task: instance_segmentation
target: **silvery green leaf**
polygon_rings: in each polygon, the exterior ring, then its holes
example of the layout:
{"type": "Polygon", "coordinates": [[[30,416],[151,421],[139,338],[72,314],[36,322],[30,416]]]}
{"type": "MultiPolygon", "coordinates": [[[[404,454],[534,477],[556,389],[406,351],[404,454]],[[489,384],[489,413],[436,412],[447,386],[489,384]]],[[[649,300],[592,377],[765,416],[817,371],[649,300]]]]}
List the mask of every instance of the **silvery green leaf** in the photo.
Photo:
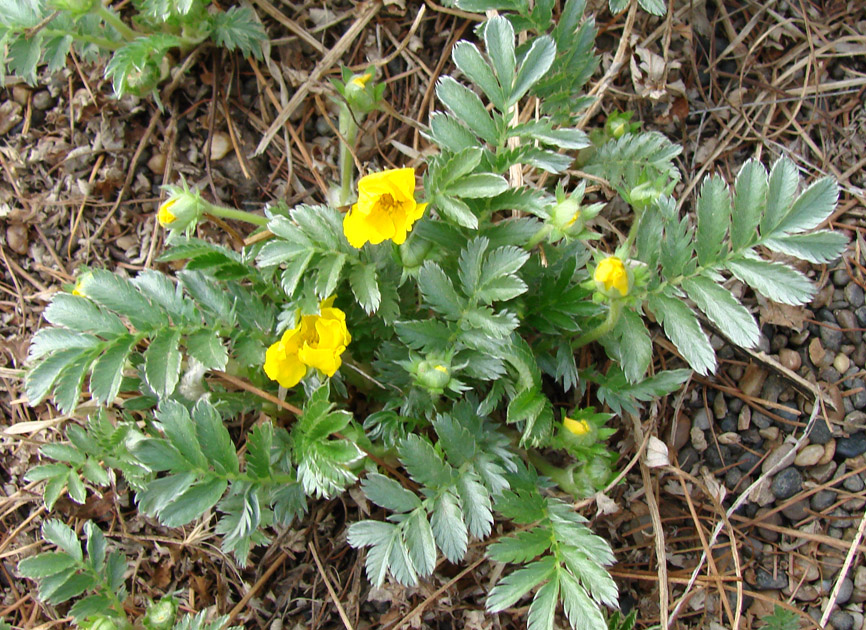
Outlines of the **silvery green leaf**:
{"type": "Polygon", "coordinates": [[[234,326],[237,322],[237,318],[234,312],[232,301],[221,287],[215,284],[212,279],[201,272],[195,271],[183,271],[178,273],[178,277],[186,290],[194,299],[198,305],[202,306],[217,316],[220,321],[230,326],[234,326]]]}
{"type": "Polygon", "coordinates": [[[433,531],[424,510],[418,510],[406,521],[404,537],[409,557],[414,568],[420,576],[426,576],[431,574],[435,568],[437,552],[433,531]]]}
{"type": "Polygon", "coordinates": [[[313,250],[296,257],[289,261],[286,266],[281,275],[281,286],[283,290],[289,298],[293,297],[302,278],[314,255],[313,250]]]}
{"type": "Polygon", "coordinates": [[[488,143],[497,145],[499,137],[499,131],[496,124],[486,110],[481,100],[475,93],[448,76],[439,79],[436,89],[437,95],[442,103],[461,121],[488,143]]]}
{"type": "Polygon", "coordinates": [[[106,540],[101,530],[91,521],[86,521],[84,528],[87,537],[86,548],[88,556],[88,561],[95,571],[101,572],[103,568],[106,556],[106,540]]]}
{"type": "Polygon", "coordinates": [[[468,149],[476,149],[478,142],[474,134],[472,133],[452,116],[442,112],[434,112],[430,118],[430,131],[429,136],[431,140],[445,150],[455,153],[468,149]]]}
{"type": "Polygon", "coordinates": [[[466,552],[468,540],[467,528],[463,518],[457,498],[450,489],[439,494],[433,504],[431,523],[434,537],[439,548],[450,562],[456,563],[463,559],[466,552]]]}
{"type": "Polygon", "coordinates": [[[444,193],[455,197],[470,198],[487,198],[496,196],[506,191],[510,187],[504,177],[490,173],[479,173],[465,176],[448,185],[444,193]]]}
{"type": "Polygon", "coordinates": [[[615,15],[623,11],[628,7],[630,0],[609,0],[609,9],[611,13],[615,15]]]}
{"type": "Polygon", "coordinates": [[[227,488],[227,480],[220,478],[212,478],[189,488],[179,495],[173,498],[158,514],[160,522],[167,527],[180,527],[198,518],[217,503],[227,488]]]}
{"type": "Polygon", "coordinates": [[[440,189],[446,189],[449,184],[470,173],[478,166],[483,156],[483,152],[478,146],[473,146],[457,152],[444,159],[436,161],[435,178],[436,183],[440,189]]]}
{"type": "Polygon", "coordinates": [[[412,479],[423,486],[434,488],[452,484],[453,469],[443,459],[428,440],[415,434],[409,434],[405,439],[401,441],[398,449],[400,460],[412,479]]]}
{"type": "Polygon", "coordinates": [[[84,378],[93,360],[93,354],[85,354],[67,365],[57,379],[54,385],[53,399],[56,406],[61,413],[68,414],[74,411],[80,395],[84,378]]]}
{"type": "Polygon", "coordinates": [[[572,629],[577,630],[594,629],[605,630],[607,625],[599,608],[580,585],[575,577],[567,572],[560,572],[560,578],[561,596],[566,616],[572,629]]]}
{"type": "Polygon", "coordinates": [[[489,492],[480,481],[478,475],[472,472],[466,472],[458,478],[457,488],[463,513],[470,533],[481,541],[489,535],[492,529],[493,519],[489,492]]]}
{"type": "Polygon", "coordinates": [[[726,183],[716,175],[705,179],[701,187],[697,205],[697,230],[695,238],[695,248],[700,264],[706,266],[716,261],[725,243],[725,237],[727,233],[732,211],[730,195],[726,183]]]}
{"type": "Polygon", "coordinates": [[[349,282],[353,293],[358,303],[365,311],[369,315],[375,313],[381,302],[381,293],[379,288],[377,271],[375,266],[371,264],[355,265],[349,275],[349,282]]]}
{"type": "Polygon", "coordinates": [[[33,579],[39,579],[60,573],[76,566],[76,561],[72,556],[64,552],[46,552],[38,555],[22,559],[18,564],[18,571],[21,576],[33,579]]]}
{"type": "Polygon", "coordinates": [[[667,3],[663,0],[638,0],[639,6],[649,13],[655,16],[664,16],[667,11],[667,3]]]}
{"type": "Polygon", "coordinates": [[[487,612],[496,613],[511,607],[524,595],[537,585],[553,576],[557,567],[556,559],[551,555],[540,560],[531,563],[511,573],[500,580],[489,593],[486,602],[487,612]]]}
{"type": "MultiPolygon", "coordinates": [[[[484,38],[486,50],[495,70],[500,85],[505,94],[510,94],[514,82],[516,65],[514,40],[515,36],[514,29],[509,20],[501,16],[494,16],[486,22],[484,29],[484,38]]],[[[497,106],[504,111],[504,106],[497,106]]]]}
{"type": "Polygon", "coordinates": [[[208,369],[215,370],[223,370],[227,364],[228,358],[228,353],[219,336],[214,330],[207,329],[203,329],[188,336],[185,343],[188,354],[208,369]]]}
{"type": "Polygon", "coordinates": [[[138,290],[171,315],[175,324],[192,320],[193,309],[192,304],[184,299],[180,286],[175,284],[164,274],[151,270],[142,270],[131,282],[138,290]]]}
{"type": "Polygon", "coordinates": [[[727,267],[736,277],[773,301],[791,305],[797,305],[804,304],[810,301],[816,292],[815,286],[804,276],[792,268],[784,264],[755,259],[741,259],[728,262],[727,267]]]}
{"type": "Polygon", "coordinates": [[[652,295],[649,299],[649,305],[655,315],[662,323],[665,334],[674,344],[692,368],[701,375],[706,375],[715,371],[716,365],[715,353],[706,335],[699,325],[697,318],[690,308],[680,300],[662,295],[652,295]]]}
{"type": "Polygon", "coordinates": [[[774,233],[800,233],[817,227],[827,219],[836,209],[838,198],[838,185],[836,181],[828,176],[816,181],[798,196],[791,208],[784,217],[774,231],[774,233]]]}
{"type": "Polygon", "coordinates": [[[756,231],[767,203],[768,177],[766,170],[762,164],[755,159],[751,159],[743,165],[737,176],[734,189],[734,204],[731,229],[731,242],[735,252],[751,244],[757,235],[756,231]]]}
{"type": "Polygon", "coordinates": [[[556,45],[549,36],[543,35],[534,40],[519,69],[515,80],[514,87],[507,101],[509,107],[517,103],[535,83],[539,81],[547,72],[550,68],[556,55],[556,45]]]}
{"type": "Polygon", "coordinates": [[[32,338],[27,359],[28,362],[37,360],[55,351],[71,348],[91,348],[101,341],[92,335],[79,333],[64,328],[50,327],[39,330],[32,338]]]}
{"type": "Polygon", "coordinates": [[[370,473],[362,482],[362,487],[367,498],[380,507],[399,513],[409,512],[421,507],[421,502],[414,493],[406,489],[398,482],[378,473],[370,473]]]}
{"type": "Polygon", "coordinates": [[[194,467],[204,469],[208,468],[208,461],[203,452],[196,431],[196,426],[186,408],[181,404],[172,400],[167,400],[162,403],[156,415],[170,444],[179,452],[182,457],[194,467]]]}
{"type": "Polygon", "coordinates": [[[527,621],[527,630],[554,630],[554,620],[559,594],[559,582],[558,575],[554,574],[553,578],[545,584],[536,592],[529,610],[527,621]]]}
{"type": "Polygon", "coordinates": [[[162,399],[169,397],[174,391],[179,380],[182,357],[179,347],[180,337],[180,331],[175,329],[163,329],[153,338],[144,354],[145,361],[144,368],[144,374],[150,388],[162,399]]]}
{"type": "Polygon", "coordinates": [[[340,279],[341,273],[347,259],[347,255],[343,253],[327,254],[319,261],[318,268],[318,272],[315,282],[316,295],[322,299],[332,296],[340,279]]]}
{"type": "Polygon", "coordinates": [[[206,400],[200,400],[193,409],[192,416],[195,422],[196,438],[206,459],[218,472],[236,476],[239,471],[239,464],[236,450],[226,427],[219,413],[206,400]]]}
{"type": "Polygon", "coordinates": [[[760,331],[753,317],[743,305],[739,303],[731,293],[708,278],[698,276],[683,280],[682,286],[688,295],[716,326],[734,343],[745,348],[753,348],[757,346],[760,336],[760,331]]]}
{"type": "Polygon", "coordinates": [[[391,548],[391,552],[388,559],[390,572],[397,582],[405,586],[415,586],[417,583],[417,575],[411,559],[405,541],[399,536],[395,541],[391,548]]]}
{"type": "Polygon", "coordinates": [[[784,157],[777,160],[772,167],[770,173],[766,208],[760,222],[760,231],[762,236],[767,236],[776,231],[777,227],[789,210],[793,202],[799,182],[799,175],[796,167],[790,159],[784,157]]]}
{"type": "Polygon", "coordinates": [[[463,301],[458,297],[451,280],[437,264],[428,260],[423,265],[418,275],[418,282],[419,288],[426,302],[439,313],[453,320],[457,320],[461,317],[463,309],[463,301]]]}
{"type": "Polygon", "coordinates": [[[561,547],[563,556],[567,567],[580,581],[582,585],[590,594],[593,600],[609,606],[616,606],[619,594],[617,586],[610,574],[588,551],[566,544],[561,547]]]}
{"type": "Polygon", "coordinates": [[[104,336],[112,336],[128,333],[127,329],[119,318],[112,313],[106,311],[86,298],[64,293],[57,293],[44,312],[45,319],[56,326],[62,326],[79,332],[90,332],[104,336]]]}
{"type": "Polygon", "coordinates": [[[505,537],[501,537],[488,547],[488,555],[497,562],[525,564],[547,551],[552,543],[548,528],[538,527],[529,530],[517,531],[505,537]]]}
{"type": "Polygon", "coordinates": [[[25,381],[25,393],[31,406],[35,406],[46,397],[65,368],[79,358],[86,349],[78,348],[72,348],[55,352],[26,373],[25,381]]]}
{"type": "Polygon", "coordinates": [[[452,53],[452,58],[457,66],[469,80],[478,85],[491,102],[501,111],[505,110],[504,97],[498,81],[491,68],[475,45],[462,39],[455,46],[452,53]]]}
{"type": "Polygon", "coordinates": [[[467,295],[471,296],[477,291],[479,283],[482,265],[485,253],[489,244],[489,240],[484,237],[476,237],[470,241],[460,253],[458,264],[458,276],[461,282],[463,290],[467,295]]]}
{"type": "Polygon", "coordinates": [[[394,524],[370,520],[351,524],[348,530],[348,541],[349,545],[356,548],[363,547],[372,547],[368,550],[365,565],[368,580],[376,587],[381,586],[387,574],[391,550],[399,536],[399,531],[394,524]]]}
{"type": "Polygon", "coordinates": [[[51,519],[44,522],[42,528],[42,537],[47,541],[55,545],[71,556],[76,562],[83,562],[83,552],[75,532],[61,521],[56,519],[51,519]]]}
{"type": "Polygon", "coordinates": [[[792,256],[817,264],[824,264],[829,263],[841,257],[848,244],[848,239],[846,235],[840,232],[835,232],[827,230],[820,230],[815,232],[800,234],[782,234],[776,237],[763,240],[762,244],[770,250],[792,256]]]}
{"type": "Polygon", "coordinates": [[[116,398],[123,378],[123,369],[130,354],[136,342],[136,338],[131,335],[121,335],[107,345],[100,356],[93,365],[89,383],[91,395],[98,404],[109,405],[116,398]]]}
{"type": "Polygon", "coordinates": [[[620,359],[622,368],[627,380],[633,384],[642,380],[648,369],[652,358],[652,344],[648,330],[639,314],[629,309],[625,309],[622,313],[614,332],[619,337],[621,348],[620,359]]]}
{"type": "Polygon", "coordinates": [[[432,200],[433,205],[460,226],[472,229],[478,229],[478,219],[465,201],[437,193],[432,200]]]}

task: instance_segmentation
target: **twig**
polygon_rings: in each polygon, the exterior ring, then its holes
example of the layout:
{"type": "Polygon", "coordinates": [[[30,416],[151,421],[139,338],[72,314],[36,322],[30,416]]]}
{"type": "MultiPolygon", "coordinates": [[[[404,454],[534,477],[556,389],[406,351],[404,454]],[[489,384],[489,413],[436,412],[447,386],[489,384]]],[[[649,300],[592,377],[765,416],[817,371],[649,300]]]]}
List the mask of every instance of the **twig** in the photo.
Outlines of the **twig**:
{"type": "Polygon", "coordinates": [[[261,588],[264,584],[282,564],[288,557],[287,553],[283,552],[266,571],[246,593],[230,612],[227,619],[222,628],[224,630],[230,626],[235,619],[246,606],[249,601],[261,588]]]}
{"type": "Polygon", "coordinates": [[[866,531],[866,512],[864,512],[856,535],[851,544],[842,567],[837,577],[833,590],[822,615],[820,624],[823,628],[827,623],[839,595],[840,590],[847,573],[851,566],[860,544],[866,531]]]}
{"type": "Polygon", "coordinates": [[[337,609],[339,615],[346,629],[347,630],[354,630],[353,626],[350,621],[330,581],[320,560],[314,544],[311,540],[308,545],[320,575],[327,589],[329,594],[337,609]]]}

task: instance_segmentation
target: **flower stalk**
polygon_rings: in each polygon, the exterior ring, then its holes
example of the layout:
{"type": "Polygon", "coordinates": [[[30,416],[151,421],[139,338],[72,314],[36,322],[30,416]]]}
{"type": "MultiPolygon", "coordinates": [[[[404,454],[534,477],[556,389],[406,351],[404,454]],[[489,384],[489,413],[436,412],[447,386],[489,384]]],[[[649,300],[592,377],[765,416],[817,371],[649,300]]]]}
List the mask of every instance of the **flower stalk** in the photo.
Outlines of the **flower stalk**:
{"type": "Polygon", "coordinates": [[[620,299],[611,299],[610,306],[607,315],[604,321],[595,328],[587,332],[572,343],[572,349],[575,350],[592,342],[595,341],[608,333],[615,327],[620,317],[624,307],[624,301],[620,299]]]}

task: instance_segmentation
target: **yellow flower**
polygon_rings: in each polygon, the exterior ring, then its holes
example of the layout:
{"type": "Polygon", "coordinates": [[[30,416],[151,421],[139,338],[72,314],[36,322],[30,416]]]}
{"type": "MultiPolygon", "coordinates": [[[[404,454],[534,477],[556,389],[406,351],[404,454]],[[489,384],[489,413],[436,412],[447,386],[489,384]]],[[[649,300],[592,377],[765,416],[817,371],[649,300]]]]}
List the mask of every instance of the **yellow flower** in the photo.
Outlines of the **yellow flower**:
{"type": "Polygon", "coordinates": [[[372,78],[372,73],[366,73],[362,75],[358,75],[351,79],[350,83],[362,89],[366,86],[367,82],[372,78]]]}
{"type": "Polygon", "coordinates": [[[266,354],[264,369],[269,378],[276,381],[282,386],[288,388],[295,386],[306,374],[308,368],[316,368],[331,378],[341,365],[341,356],[352,339],[345,324],[345,312],[332,306],[333,298],[321,302],[320,315],[304,315],[296,327],[285,332],[280,340],[269,347],[266,354]]]}
{"type": "Polygon", "coordinates": [[[160,224],[164,227],[174,222],[177,218],[175,214],[171,212],[171,207],[176,203],[177,199],[176,197],[172,197],[159,206],[157,218],[160,224]]]}
{"type": "Polygon", "coordinates": [[[575,420],[568,417],[564,417],[563,424],[566,429],[575,435],[580,436],[588,434],[591,430],[589,423],[585,420],[575,420]]]}
{"type": "Polygon", "coordinates": [[[85,297],[86,296],[82,289],[83,282],[80,278],[76,283],[72,291],[72,295],[76,296],[85,297]]]}
{"type": "Polygon", "coordinates": [[[630,282],[627,269],[621,259],[615,256],[610,256],[599,263],[594,273],[593,279],[599,286],[599,288],[610,294],[612,289],[616,289],[622,297],[628,295],[630,282]]]}
{"type": "Polygon", "coordinates": [[[345,217],[343,224],[345,236],[353,247],[360,248],[366,243],[378,244],[389,238],[399,245],[404,242],[415,221],[422,216],[427,204],[417,204],[414,198],[415,178],[413,168],[404,168],[373,173],[362,178],[359,182],[359,198],[345,217]]]}

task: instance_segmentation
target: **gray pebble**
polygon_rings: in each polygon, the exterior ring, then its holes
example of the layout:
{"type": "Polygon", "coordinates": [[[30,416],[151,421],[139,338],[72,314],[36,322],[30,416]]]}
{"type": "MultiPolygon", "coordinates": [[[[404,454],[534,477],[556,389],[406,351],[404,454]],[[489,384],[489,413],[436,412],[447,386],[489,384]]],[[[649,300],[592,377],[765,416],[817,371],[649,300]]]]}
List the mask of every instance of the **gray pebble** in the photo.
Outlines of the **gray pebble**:
{"type": "Polygon", "coordinates": [[[776,415],[783,419],[783,421],[776,421],[776,425],[785,433],[792,433],[797,427],[797,425],[800,421],[800,414],[797,405],[793,403],[785,403],[782,408],[776,409],[774,410],[776,415]]]}
{"type": "Polygon", "coordinates": [[[862,368],[866,362],[866,344],[862,344],[857,345],[853,352],[851,353],[850,358],[852,362],[856,367],[862,368]]]}
{"type": "Polygon", "coordinates": [[[832,275],[833,282],[836,287],[843,287],[847,286],[850,282],[850,277],[847,270],[843,268],[835,270],[832,275]]]}
{"type": "Polygon", "coordinates": [[[837,311],[836,312],[836,318],[840,328],[845,329],[844,335],[851,343],[858,343],[861,339],[861,333],[857,330],[858,326],[858,323],[854,313],[848,309],[842,309],[837,311]]]}
{"type": "Polygon", "coordinates": [[[738,429],[736,417],[731,416],[727,416],[719,422],[719,427],[722,433],[737,432],[738,429]]]}
{"type": "Polygon", "coordinates": [[[802,489],[803,477],[799,470],[794,467],[790,467],[781,471],[775,476],[771,485],[771,490],[776,498],[780,500],[785,500],[795,495],[802,489]]]}
{"type": "MultiPolygon", "coordinates": [[[[850,514],[842,508],[837,508],[830,513],[831,519],[830,521],[835,529],[843,530],[853,526],[860,519],[854,519],[850,518],[850,514]]],[[[841,538],[840,534],[839,538],[841,538]]]]}
{"type": "Polygon", "coordinates": [[[748,451],[745,451],[741,456],[738,461],[737,467],[746,474],[757,465],[761,458],[759,454],[748,451]]]}
{"type": "Polygon", "coordinates": [[[844,293],[846,300],[854,309],[864,305],[864,291],[860,286],[853,282],[851,282],[844,288],[844,293]]]}
{"type": "Polygon", "coordinates": [[[743,401],[739,398],[733,397],[728,400],[727,405],[729,410],[733,413],[739,413],[744,405],[743,401]]]}
{"type": "Polygon", "coordinates": [[[846,459],[856,457],[866,452],[866,433],[859,431],[845,438],[841,438],[836,441],[836,458],[846,459]]]}
{"type": "Polygon", "coordinates": [[[866,327],[866,306],[861,306],[855,309],[855,315],[859,324],[859,327],[866,327]]]}
{"type": "Polygon", "coordinates": [[[811,497],[810,505],[813,510],[820,512],[830,507],[836,500],[836,494],[834,491],[825,489],[818,492],[811,497]]]}
{"type": "Polygon", "coordinates": [[[764,429],[769,427],[772,423],[772,420],[767,416],[759,412],[753,412],[751,418],[751,422],[760,429],[764,429]]]}
{"type": "Polygon", "coordinates": [[[810,432],[809,437],[810,443],[815,444],[826,444],[831,439],[832,435],[831,431],[826,421],[822,416],[818,416],[810,432]]]}
{"type": "Polygon", "coordinates": [[[808,507],[808,501],[804,500],[801,500],[787,506],[781,510],[782,514],[795,524],[805,519],[809,516],[808,507]]]}
{"type": "Polygon", "coordinates": [[[842,376],[836,368],[832,366],[824,366],[819,371],[819,379],[830,383],[834,383],[840,380],[842,376]]]}
{"type": "Polygon", "coordinates": [[[703,431],[709,430],[710,426],[710,419],[706,409],[701,408],[695,414],[692,422],[692,426],[699,429],[703,431]]]}
{"type": "Polygon", "coordinates": [[[699,458],[697,451],[692,446],[686,446],[677,453],[677,460],[679,465],[683,470],[688,471],[698,462],[699,458]]]}
{"type": "Polygon", "coordinates": [[[743,471],[736,467],[735,467],[728,470],[725,476],[725,483],[726,487],[730,490],[734,490],[740,482],[744,475],[743,471]]]}
{"type": "Polygon", "coordinates": [[[839,352],[843,339],[843,332],[834,327],[832,329],[833,324],[829,324],[828,326],[820,326],[820,336],[822,343],[825,348],[834,352],[839,352]]]}
{"type": "Polygon", "coordinates": [[[861,379],[853,379],[853,389],[857,389],[861,390],[844,399],[845,401],[850,399],[855,409],[863,410],[866,406],[866,383],[861,379]]]}
{"type": "Polygon", "coordinates": [[[843,483],[843,487],[847,490],[853,493],[857,493],[862,491],[864,487],[864,483],[862,479],[859,475],[853,475],[845,479],[843,483]]]}
{"type": "Polygon", "coordinates": [[[849,613],[842,610],[837,610],[830,615],[829,621],[835,630],[853,630],[854,626],[854,617],[849,613]]]}
{"type": "Polygon", "coordinates": [[[834,461],[831,461],[826,464],[819,465],[808,469],[809,476],[815,481],[820,484],[825,482],[831,477],[837,466],[834,461]]]}
{"type": "Polygon", "coordinates": [[[50,108],[52,104],[51,96],[48,91],[43,90],[36,92],[33,96],[32,103],[35,109],[43,111],[50,108]]]}
{"type": "Polygon", "coordinates": [[[785,335],[777,334],[772,337],[771,343],[771,352],[777,353],[788,345],[788,339],[785,335]]]}
{"type": "Polygon", "coordinates": [[[842,605],[846,604],[851,598],[854,586],[853,581],[847,577],[842,580],[838,594],[837,600],[837,604],[842,605]]]}

